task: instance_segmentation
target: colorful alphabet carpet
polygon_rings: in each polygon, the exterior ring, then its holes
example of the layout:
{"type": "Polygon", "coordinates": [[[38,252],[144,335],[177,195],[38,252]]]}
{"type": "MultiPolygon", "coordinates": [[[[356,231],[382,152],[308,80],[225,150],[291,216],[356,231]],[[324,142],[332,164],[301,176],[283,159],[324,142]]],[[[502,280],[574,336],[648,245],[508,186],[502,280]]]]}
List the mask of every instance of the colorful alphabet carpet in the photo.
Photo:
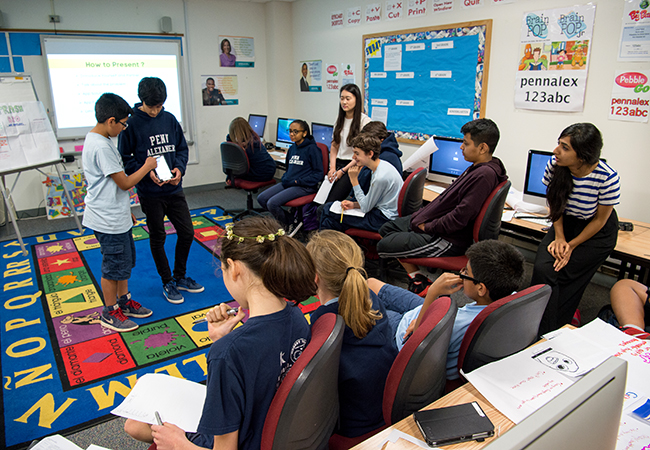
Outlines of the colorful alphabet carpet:
{"type": "MultiPolygon", "coordinates": [[[[24,239],[29,255],[23,255],[18,241],[0,242],[3,287],[0,293],[2,394],[3,420],[0,432],[0,448],[14,449],[23,448],[33,440],[55,433],[71,433],[110,418],[110,411],[124,400],[139,377],[146,373],[163,373],[199,382],[205,381],[207,372],[206,356],[210,343],[206,323],[195,324],[215,303],[234,302],[224,286],[218,261],[212,253],[229,218],[218,207],[192,211],[195,236],[188,262],[188,275],[205,286],[205,291],[199,294],[183,293],[186,301],[178,306],[167,302],[162,293],[162,285],[150,253],[147,228],[143,218],[133,229],[137,259],[129,284],[132,298],[155,312],[147,319],[134,319],[140,326],[136,331],[118,334],[100,325],[99,316],[102,308],[101,273],[101,255],[97,241],[91,230],[62,232],[24,239]]],[[[167,224],[167,253],[172,267],[176,236],[172,224],[167,224]]],[[[313,298],[300,306],[306,315],[319,305],[313,298]]]]}

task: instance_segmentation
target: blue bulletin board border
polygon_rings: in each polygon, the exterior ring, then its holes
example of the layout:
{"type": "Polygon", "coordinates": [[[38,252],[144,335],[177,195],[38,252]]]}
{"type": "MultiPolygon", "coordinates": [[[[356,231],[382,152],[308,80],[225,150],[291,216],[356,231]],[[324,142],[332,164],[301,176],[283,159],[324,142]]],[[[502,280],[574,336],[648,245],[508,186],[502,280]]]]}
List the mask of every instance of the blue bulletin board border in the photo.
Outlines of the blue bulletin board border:
{"type": "MultiPolygon", "coordinates": [[[[431,133],[398,129],[392,129],[389,118],[388,128],[401,142],[420,143],[427,140],[433,135],[460,136],[459,127],[455,123],[462,117],[462,123],[485,116],[490,45],[491,37],[492,19],[487,20],[459,23],[407,30],[395,31],[363,36],[364,84],[364,107],[369,116],[371,112],[370,95],[372,84],[375,79],[371,79],[371,67],[369,55],[375,50],[381,50],[388,44],[428,41],[439,39],[459,38],[471,36],[477,36],[478,40],[475,63],[476,70],[472,80],[472,86],[467,87],[473,91],[473,102],[469,116],[441,116],[437,117],[436,125],[427,124],[431,129],[431,133]],[[452,126],[443,122],[454,122],[452,126]],[[452,119],[444,121],[448,117],[452,119]]],[[[415,108],[411,123],[416,124],[420,118],[428,116],[415,108]]],[[[389,116],[391,105],[387,105],[389,109],[389,116]]],[[[385,79],[380,81],[385,83],[385,79]]]]}

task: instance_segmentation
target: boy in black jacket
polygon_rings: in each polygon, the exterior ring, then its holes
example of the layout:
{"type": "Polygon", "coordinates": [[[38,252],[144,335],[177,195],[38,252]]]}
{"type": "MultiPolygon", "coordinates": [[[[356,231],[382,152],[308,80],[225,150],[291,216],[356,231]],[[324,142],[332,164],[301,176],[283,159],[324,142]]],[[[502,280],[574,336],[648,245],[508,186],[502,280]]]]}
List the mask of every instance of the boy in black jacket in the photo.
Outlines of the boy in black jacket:
{"type": "Polygon", "coordinates": [[[141,101],[133,107],[134,113],[127,121],[127,128],[121,133],[118,143],[118,148],[122,156],[126,173],[130,175],[138,170],[149,156],[163,156],[174,177],[166,181],[159,179],[155,171],[151,171],[149,177],[145,177],[136,186],[142,210],[145,214],[150,236],[150,246],[152,255],[163,284],[163,293],[168,301],[175,304],[183,303],[184,299],[179,290],[191,292],[202,292],[205,288],[186,275],[186,265],[194,235],[189,209],[182,188],[181,179],[185,172],[188,159],[188,148],[181,126],[172,114],[164,110],[163,105],[167,97],[166,86],[160,78],[147,77],[142,79],[138,86],[138,95],[141,101]],[[164,225],[164,216],[167,216],[176,230],[177,239],[173,277],[164,248],[166,237],[164,225]]]}

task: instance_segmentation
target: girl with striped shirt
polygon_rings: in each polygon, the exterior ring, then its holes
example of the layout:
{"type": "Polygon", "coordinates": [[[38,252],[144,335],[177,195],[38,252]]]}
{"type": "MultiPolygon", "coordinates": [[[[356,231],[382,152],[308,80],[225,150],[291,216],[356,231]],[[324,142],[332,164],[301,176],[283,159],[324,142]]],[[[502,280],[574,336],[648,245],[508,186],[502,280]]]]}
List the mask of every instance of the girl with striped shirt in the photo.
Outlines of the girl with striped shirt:
{"type": "Polygon", "coordinates": [[[549,284],[553,290],[540,326],[540,335],[571,322],[583,294],[593,275],[616,246],[618,227],[618,217],[613,207],[619,203],[620,192],[619,177],[616,171],[599,159],[603,143],[599,130],[591,123],[576,123],[563,130],[558,140],[558,145],[553,152],[554,156],[546,168],[543,181],[547,186],[547,201],[549,208],[549,219],[554,223],[539,246],[535,262],[531,284],[549,284]]]}

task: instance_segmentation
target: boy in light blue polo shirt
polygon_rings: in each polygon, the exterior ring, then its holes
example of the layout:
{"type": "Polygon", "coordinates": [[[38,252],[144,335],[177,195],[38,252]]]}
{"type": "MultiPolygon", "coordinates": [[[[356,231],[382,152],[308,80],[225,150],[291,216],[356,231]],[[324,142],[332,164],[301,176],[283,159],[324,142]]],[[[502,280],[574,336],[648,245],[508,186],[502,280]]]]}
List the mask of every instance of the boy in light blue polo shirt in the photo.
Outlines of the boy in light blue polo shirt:
{"type": "Polygon", "coordinates": [[[447,355],[447,379],[459,379],[457,366],[459,351],[466,331],[472,321],[487,305],[511,294],[520,288],[524,272],[524,259],[520,252],[511,245],[497,240],[486,240],[474,244],[465,252],[469,263],[458,273],[444,273],[433,282],[424,299],[416,294],[404,289],[386,284],[376,279],[368,279],[368,286],[375,292],[386,309],[389,322],[394,333],[397,347],[401,350],[406,341],[418,326],[428,307],[440,296],[448,296],[462,289],[465,295],[473,301],[458,309],[453,327],[447,355]]]}
{"type": "Polygon", "coordinates": [[[135,330],[139,326],[125,316],[142,318],[150,316],[153,312],[132,299],[128,287],[131,270],[135,265],[135,247],[131,230],[136,218],[131,214],[128,190],[158,165],[154,157],[149,157],[141,169],[129,176],[125,174],[121,156],[110,138],[115,137],[127,127],[126,120],[133,111],[125,100],[115,94],[107,93],[101,96],[95,105],[95,113],[98,124],[87,134],[84,144],[82,159],[85,177],[88,184],[83,225],[93,230],[99,243],[102,254],[102,273],[101,284],[105,305],[101,315],[101,324],[110,329],[120,332],[135,330]]]}

